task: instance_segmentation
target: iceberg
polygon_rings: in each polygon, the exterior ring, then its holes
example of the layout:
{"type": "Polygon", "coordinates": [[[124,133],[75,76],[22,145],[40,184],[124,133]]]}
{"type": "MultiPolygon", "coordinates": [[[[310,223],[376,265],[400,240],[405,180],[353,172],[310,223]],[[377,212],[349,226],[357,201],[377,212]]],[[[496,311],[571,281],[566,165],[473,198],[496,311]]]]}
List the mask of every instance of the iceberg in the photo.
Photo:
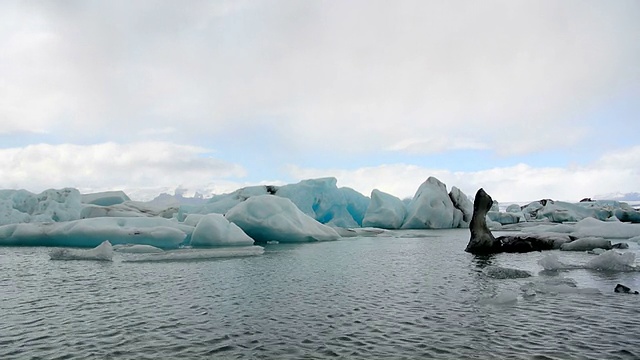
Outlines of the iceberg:
{"type": "Polygon", "coordinates": [[[371,194],[371,200],[361,225],[367,227],[372,227],[386,229],[399,229],[403,224],[406,214],[406,208],[404,203],[399,198],[376,189],[374,189],[371,194]]]}
{"type": "Polygon", "coordinates": [[[586,218],[575,224],[575,229],[572,234],[579,237],[587,237],[587,236],[608,238],[617,239],[627,239],[636,236],[640,236],[640,224],[633,224],[618,222],[606,222],[591,218],[586,218]]]}
{"type": "Polygon", "coordinates": [[[304,213],[313,218],[321,223],[337,227],[358,227],[362,225],[362,220],[368,207],[370,199],[350,188],[337,188],[337,179],[333,177],[305,180],[296,184],[292,184],[281,186],[277,191],[275,195],[289,199],[304,213]]]}
{"type": "Polygon", "coordinates": [[[635,262],[635,254],[631,252],[621,253],[617,252],[614,250],[608,250],[589,261],[585,267],[589,269],[612,271],[636,271],[635,262]]]}
{"type": "Polygon", "coordinates": [[[468,227],[471,221],[473,213],[473,204],[466,195],[461,190],[454,186],[453,186],[449,196],[455,208],[461,211],[462,215],[462,220],[461,227],[468,227]]]}
{"type": "Polygon", "coordinates": [[[125,201],[118,204],[106,206],[96,205],[85,205],[81,212],[81,218],[110,217],[160,217],[170,219],[179,211],[179,204],[175,203],[159,203],[132,201],[125,201]]]}
{"type": "Polygon", "coordinates": [[[600,294],[600,290],[593,288],[582,288],[578,287],[576,282],[574,279],[561,277],[555,277],[551,278],[543,278],[536,281],[527,283],[521,286],[521,291],[525,293],[529,297],[534,296],[537,294],[600,294]]]}
{"type": "Polygon", "coordinates": [[[95,248],[87,250],[83,249],[78,249],[60,248],[51,250],[50,255],[50,260],[87,260],[108,261],[112,261],[113,253],[113,248],[109,241],[104,241],[95,248]]]}
{"type": "MultiPolygon", "coordinates": [[[[454,227],[454,206],[446,190],[446,185],[434,177],[429,177],[419,188],[408,206],[407,213],[402,229],[445,229],[454,227]]],[[[455,224],[456,227],[460,224],[455,224]]]]}
{"type": "Polygon", "coordinates": [[[242,229],[235,224],[228,221],[223,215],[217,214],[209,214],[202,217],[198,222],[192,234],[190,244],[195,247],[202,246],[248,246],[254,244],[254,240],[247,235],[242,229]]]}
{"type": "Polygon", "coordinates": [[[226,218],[240,227],[245,233],[258,242],[265,243],[269,241],[278,241],[282,243],[290,243],[316,241],[336,240],[341,237],[335,230],[328,226],[322,224],[304,213],[289,199],[271,195],[261,195],[252,197],[237,205],[226,213],[226,218]]]}
{"type": "Polygon", "coordinates": [[[32,223],[12,224],[0,226],[0,245],[19,246],[55,246],[78,247],[95,247],[107,239],[113,244],[135,244],[150,245],[162,248],[176,248],[189,238],[194,228],[167,219],[159,218],[92,218],[66,222],[52,223],[32,223]]]}

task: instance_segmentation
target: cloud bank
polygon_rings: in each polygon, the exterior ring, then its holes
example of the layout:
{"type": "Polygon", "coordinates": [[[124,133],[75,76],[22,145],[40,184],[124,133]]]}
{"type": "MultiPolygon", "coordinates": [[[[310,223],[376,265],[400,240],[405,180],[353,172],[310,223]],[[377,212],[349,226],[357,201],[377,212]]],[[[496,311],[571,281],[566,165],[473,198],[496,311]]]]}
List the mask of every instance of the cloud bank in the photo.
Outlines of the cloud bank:
{"type": "Polygon", "coordinates": [[[600,192],[637,191],[638,164],[624,154],[637,153],[640,107],[637,96],[640,92],[640,3],[636,1],[401,1],[221,1],[157,2],[9,1],[0,4],[0,187],[35,189],[73,185],[82,189],[193,187],[229,191],[234,185],[292,181],[321,174],[339,177],[341,183],[367,193],[373,186],[400,196],[408,196],[431,174],[470,193],[482,185],[502,198],[514,200],[547,197],[574,199],[600,192]]]}

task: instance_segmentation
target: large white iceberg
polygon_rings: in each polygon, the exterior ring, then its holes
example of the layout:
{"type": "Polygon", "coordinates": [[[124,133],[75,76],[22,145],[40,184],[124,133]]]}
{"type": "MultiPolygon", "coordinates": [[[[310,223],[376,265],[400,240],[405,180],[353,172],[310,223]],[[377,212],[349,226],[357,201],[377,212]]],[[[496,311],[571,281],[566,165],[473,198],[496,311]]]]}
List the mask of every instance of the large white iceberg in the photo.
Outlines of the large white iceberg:
{"type": "Polygon", "coordinates": [[[454,206],[447,192],[446,185],[433,177],[429,177],[419,188],[408,206],[407,213],[402,229],[443,229],[456,227],[460,224],[454,224],[454,206]]]}
{"type": "Polygon", "coordinates": [[[367,227],[373,227],[387,229],[399,229],[404,222],[406,214],[406,206],[399,198],[376,189],[374,189],[371,194],[371,200],[361,225],[367,227]]]}
{"type": "Polygon", "coordinates": [[[240,227],[245,233],[258,242],[277,241],[282,243],[334,240],[340,238],[339,234],[329,226],[324,225],[307,215],[297,208],[291,200],[273,195],[263,195],[252,197],[237,205],[226,213],[226,218],[240,227]]]}
{"type": "Polygon", "coordinates": [[[195,246],[244,246],[253,245],[254,240],[247,235],[244,231],[235,224],[229,222],[222,214],[209,214],[201,217],[192,233],[190,245],[195,246]]]}

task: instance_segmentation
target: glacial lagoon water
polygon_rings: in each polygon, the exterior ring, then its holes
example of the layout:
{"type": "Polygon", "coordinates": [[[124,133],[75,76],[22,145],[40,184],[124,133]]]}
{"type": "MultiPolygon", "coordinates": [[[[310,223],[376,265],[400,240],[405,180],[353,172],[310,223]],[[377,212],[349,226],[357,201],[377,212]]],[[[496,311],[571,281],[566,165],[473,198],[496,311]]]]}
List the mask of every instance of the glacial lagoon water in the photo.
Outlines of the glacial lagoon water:
{"type": "MultiPolygon", "coordinates": [[[[340,241],[291,245],[267,245],[263,256],[193,261],[125,263],[128,254],[118,254],[113,262],[49,260],[49,248],[0,248],[0,359],[190,359],[213,358],[319,359],[330,358],[361,359],[465,359],[515,358],[520,359],[640,359],[640,295],[617,294],[612,291],[617,282],[639,290],[640,273],[581,270],[546,272],[537,263],[544,253],[504,254],[480,259],[464,252],[469,230],[457,229],[437,231],[393,231],[381,236],[349,238],[340,241]],[[484,269],[491,265],[530,271],[533,278],[499,279],[488,276],[484,269]],[[573,283],[572,291],[543,291],[544,284],[573,283]]],[[[556,251],[565,263],[584,264],[595,255],[556,251]]],[[[639,252],[638,244],[632,243],[628,251],[639,252]]]]}

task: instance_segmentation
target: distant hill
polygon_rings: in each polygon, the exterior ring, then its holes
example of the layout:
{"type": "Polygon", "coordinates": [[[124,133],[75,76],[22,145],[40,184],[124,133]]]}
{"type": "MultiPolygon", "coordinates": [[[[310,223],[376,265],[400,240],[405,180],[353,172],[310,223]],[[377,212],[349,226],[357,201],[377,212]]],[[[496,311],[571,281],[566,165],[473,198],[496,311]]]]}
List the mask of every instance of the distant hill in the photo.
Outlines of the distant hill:
{"type": "Polygon", "coordinates": [[[632,202],[640,201],[640,193],[638,192],[624,193],[616,192],[618,193],[613,193],[597,195],[593,197],[592,198],[592,199],[597,200],[607,200],[628,201],[634,201],[632,202]]]}

